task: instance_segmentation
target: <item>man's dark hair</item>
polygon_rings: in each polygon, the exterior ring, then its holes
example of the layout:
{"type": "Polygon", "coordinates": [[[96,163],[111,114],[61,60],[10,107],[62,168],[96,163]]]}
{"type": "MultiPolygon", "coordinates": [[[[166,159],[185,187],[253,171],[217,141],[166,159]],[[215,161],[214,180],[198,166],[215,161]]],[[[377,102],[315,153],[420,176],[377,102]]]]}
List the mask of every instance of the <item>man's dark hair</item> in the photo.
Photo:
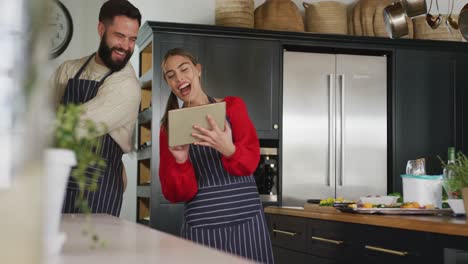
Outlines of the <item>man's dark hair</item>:
{"type": "Polygon", "coordinates": [[[141,24],[141,15],[138,9],[127,0],[109,0],[103,4],[100,10],[99,17],[99,21],[105,24],[112,23],[115,16],[125,16],[129,18],[138,20],[139,27],[141,24]]]}

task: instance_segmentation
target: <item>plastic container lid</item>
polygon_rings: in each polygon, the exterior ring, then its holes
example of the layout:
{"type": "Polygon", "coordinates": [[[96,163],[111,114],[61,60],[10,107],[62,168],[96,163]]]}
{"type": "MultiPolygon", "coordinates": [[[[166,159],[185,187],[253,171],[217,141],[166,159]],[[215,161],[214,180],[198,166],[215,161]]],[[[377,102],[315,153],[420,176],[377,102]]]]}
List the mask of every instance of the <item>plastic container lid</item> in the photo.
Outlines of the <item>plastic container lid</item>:
{"type": "Polygon", "coordinates": [[[439,180],[443,179],[443,176],[441,175],[414,175],[404,174],[400,176],[402,177],[400,178],[411,178],[415,179],[430,180],[439,180]]]}

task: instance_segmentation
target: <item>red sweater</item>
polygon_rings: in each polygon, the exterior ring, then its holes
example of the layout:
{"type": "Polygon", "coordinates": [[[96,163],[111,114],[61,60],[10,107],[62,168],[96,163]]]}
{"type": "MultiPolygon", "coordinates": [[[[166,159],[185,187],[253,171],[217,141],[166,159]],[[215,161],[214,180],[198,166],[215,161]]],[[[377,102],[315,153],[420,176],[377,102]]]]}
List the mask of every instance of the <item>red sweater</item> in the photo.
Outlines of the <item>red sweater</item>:
{"type": "MultiPolygon", "coordinates": [[[[230,122],[232,132],[233,142],[236,148],[234,153],[230,158],[222,157],[222,163],[224,168],[229,174],[239,176],[250,176],[255,170],[258,164],[260,156],[259,149],[259,142],[255,128],[249,117],[245,103],[238,97],[229,96],[223,99],[226,103],[226,114],[230,122]]],[[[174,157],[169,151],[167,131],[161,127],[160,134],[160,163],[159,174],[162,192],[167,200],[173,202],[184,202],[189,201],[195,196],[198,191],[198,187],[197,180],[194,169],[189,159],[184,164],[177,164],[174,157]]]]}

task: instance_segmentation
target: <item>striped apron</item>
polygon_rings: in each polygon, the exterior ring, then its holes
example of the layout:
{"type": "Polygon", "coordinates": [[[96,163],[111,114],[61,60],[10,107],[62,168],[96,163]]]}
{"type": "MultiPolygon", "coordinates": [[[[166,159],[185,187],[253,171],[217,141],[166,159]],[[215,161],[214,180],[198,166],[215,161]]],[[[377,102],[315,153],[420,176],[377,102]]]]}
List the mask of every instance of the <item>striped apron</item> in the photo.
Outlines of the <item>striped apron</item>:
{"type": "MultiPolygon", "coordinates": [[[[101,176],[98,180],[98,189],[94,192],[85,192],[85,196],[92,213],[104,213],[119,216],[122,204],[123,192],[123,188],[122,169],[123,165],[122,160],[123,152],[120,146],[107,134],[99,138],[102,142],[101,149],[99,154],[106,162],[106,168],[101,171],[101,176]]],[[[68,80],[64,95],[61,100],[61,104],[82,104],[94,98],[105,79],[111,75],[112,71],[108,73],[99,81],[80,79],[80,75],[94,56],[93,53],[87,60],[74,77],[68,80]]],[[[66,193],[65,200],[63,204],[62,213],[81,213],[81,210],[75,206],[75,202],[79,195],[79,191],[77,183],[73,177],[69,177],[66,193]]],[[[93,171],[97,170],[97,168],[89,167],[86,172],[90,182],[93,171]]]]}
{"type": "MultiPolygon", "coordinates": [[[[182,228],[182,237],[207,246],[263,263],[274,263],[270,237],[266,221],[256,184],[253,175],[247,176],[237,176],[231,175],[223,168],[221,160],[222,155],[213,148],[191,144],[189,154],[190,160],[194,168],[198,183],[198,192],[193,199],[185,204],[184,221],[182,228]]],[[[214,99],[210,98],[210,102],[214,103],[214,99]]]]}

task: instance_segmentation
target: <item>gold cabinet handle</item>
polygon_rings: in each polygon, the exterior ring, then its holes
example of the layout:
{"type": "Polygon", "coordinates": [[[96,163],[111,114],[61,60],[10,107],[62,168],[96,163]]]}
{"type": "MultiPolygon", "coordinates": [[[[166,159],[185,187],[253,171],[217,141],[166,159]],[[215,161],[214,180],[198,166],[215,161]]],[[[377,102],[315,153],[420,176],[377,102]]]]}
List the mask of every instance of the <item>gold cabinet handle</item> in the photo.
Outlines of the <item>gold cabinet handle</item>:
{"type": "Polygon", "coordinates": [[[407,256],[409,253],[406,251],[399,251],[393,250],[377,247],[366,245],[365,248],[372,251],[375,251],[389,254],[401,256],[407,256]]]}
{"type": "Polygon", "coordinates": [[[274,229],[273,230],[274,233],[278,233],[290,236],[294,236],[298,234],[296,233],[285,231],[274,229]]]}
{"type": "Polygon", "coordinates": [[[318,237],[312,236],[314,237],[310,237],[314,240],[323,242],[328,243],[334,244],[336,245],[340,245],[344,243],[344,241],[341,241],[329,239],[318,237]]]}

